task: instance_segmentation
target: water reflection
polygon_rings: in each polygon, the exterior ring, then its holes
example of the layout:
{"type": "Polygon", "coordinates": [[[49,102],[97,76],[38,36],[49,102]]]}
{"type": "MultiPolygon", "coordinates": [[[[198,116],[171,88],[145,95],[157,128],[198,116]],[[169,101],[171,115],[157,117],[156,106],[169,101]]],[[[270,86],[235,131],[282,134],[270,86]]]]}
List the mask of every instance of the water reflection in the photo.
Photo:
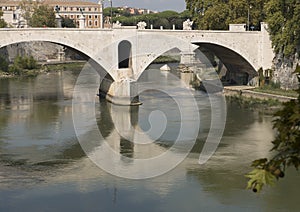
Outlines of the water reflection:
{"type": "MultiPolygon", "coordinates": [[[[244,189],[246,184],[245,174],[249,169],[249,163],[255,158],[267,156],[270,148],[270,142],[274,135],[270,116],[240,107],[234,103],[228,103],[228,114],[225,132],[222,141],[213,157],[204,165],[198,165],[199,154],[207,136],[210,124],[210,104],[206,95],[199,91],[192,91],[200,109],[201,125],[196,144],[187,159],[177,167],[166,174],[156,178],[140,181],[117,178],[100,169],[86,156],[77,140],[73,126],[71,96],[77,75],[72,72],[65,71],[58,74],[40,76],[36,79],[0,80],[0,211],[35,211],[42,210],[60,211],[64,210],[81,211],[85,210],[106,211],[207,211],[296,211],[300,209],[297,203],[299,180],[299,175],[290,170],[285,180],[279,182],[278,186],[266,190],[258,196],[244,189]],[[47,85],[47,89],[42,89],[43,84],[47,85]]],[[[110,146],[117,152],[129,158],[150,158],[170,149],[178,133],[180,118],[176,104],[164,93],[153,90],[142,93],[140,99],[145,103],[140,107],[120,107],[101,100],[94,107],[96,114],[97,127],[110,146]],[[137,132],[151,130],[149,119],[152,110],[158,108],[163,111],[169,119],[165,129],[157,141],[148,145],[138,144],[141,135],[137,132]],[[135,143],[129,142],[134,139],[135,143]]],[[[163,84],[173,86],[173,82],[168,83],[169,76],[153,70],[144,76],[147,80],[155,78],[163,84]]],[[[93,141],[93,130],[88,126],[81,130],[88,141],[93,141]]],[[[96,151],[95,146],[100,145],[98,140],[90,151],[96,151]]],[[[130,166],[130,162],[118,160],[130,166]]],[[[187,111],[192,109],[186,104],[187,111]]],[[[152,134],[149,138],[156,138],[152,134]]],[[[180,149],[175,153],[180,154],[180,149]]]]}

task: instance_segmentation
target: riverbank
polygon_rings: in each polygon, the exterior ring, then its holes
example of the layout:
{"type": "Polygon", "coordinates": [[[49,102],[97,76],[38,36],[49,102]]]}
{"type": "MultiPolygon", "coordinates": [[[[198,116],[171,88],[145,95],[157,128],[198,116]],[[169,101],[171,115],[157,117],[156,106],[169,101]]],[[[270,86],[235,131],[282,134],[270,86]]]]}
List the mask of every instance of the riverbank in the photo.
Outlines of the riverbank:
{"type": "Polygon", "coordinates": [[[261,100],[276,100],[279,102],[286,102],[296,98],[297,97],[293,97],[284,95],[281,95],[269,93],[265,92],[267,91],[257,90],[257,88],[249,86],[225,86],[224,88],[224,92],[225,96],[239,96],[247,98],[253,98],[261,100]]]}
{"type": "Polygon", "coordinates": [[[171,63],[179,63],[180,61],[180,57],[178,56],[171,56],[163,55],[161,56],[160,56],[153,61],[154,64],[171,63]]]}
{"type": "Polygon", "coordinates": [[[16,74],[7,72],[0,72],[0,79],[10,78],[27,77],[34,77],[38,75],[38,74],[52,72],[68,69],[71,69],[78,70],[82,69],[86,62],[87,61],[66,61],[62,62],[58,61],[53,61],[49,62],[41,63],[38,64],[38,68],[30,70],[23,70],[20,74],[16,74]]]}
{"type": "Polygon", "coordinates": [[[282,108],[284,102],[287,102],[297,98],[288,96],[272,94],[263,92],[258,92],[255,87],[243,86],[225,86],[224,89],[224,93],[228,102],[233,102],[237,104],[242,108],[246,108],[257,111],[264,114],[273,115],[274,113],[282,108]]]}

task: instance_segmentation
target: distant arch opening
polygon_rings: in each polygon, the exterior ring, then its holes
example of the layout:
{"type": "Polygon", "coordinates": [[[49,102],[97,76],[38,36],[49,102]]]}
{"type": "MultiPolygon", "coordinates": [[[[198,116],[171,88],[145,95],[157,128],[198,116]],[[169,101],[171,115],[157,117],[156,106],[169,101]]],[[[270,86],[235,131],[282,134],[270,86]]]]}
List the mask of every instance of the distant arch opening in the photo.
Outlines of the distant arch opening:
{"type": "Polygon", "coordinates": [[[118,67],[119,69],[126,68],[131,68],[132,59],[131,61],[132,53],[132,46],[130,42],[126,40],[122,41],[121,41],[118,46],[118,67]]]}
{"type": "Polygon", "coordinates": [[[209,43],[194,43],[199,46],[200,51],[205,54],[219,75],[222,82],[224,86],[227,85],[248,85],[255,86],[257,83],[257,79],[254,78],[258,76],[258,74],[254,67],[244,58],[236,52],[223,46],[215,44],[209,43]]]}

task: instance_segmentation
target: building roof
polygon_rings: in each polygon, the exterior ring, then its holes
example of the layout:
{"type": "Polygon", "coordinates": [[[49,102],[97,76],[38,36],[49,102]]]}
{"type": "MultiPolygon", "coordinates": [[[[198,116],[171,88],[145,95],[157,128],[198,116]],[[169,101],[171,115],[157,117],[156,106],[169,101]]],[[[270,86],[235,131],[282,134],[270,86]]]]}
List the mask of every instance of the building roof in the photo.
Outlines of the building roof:
{"type": "MultiPolygon", "coordinates": [[[[37,2],[39,2],[52,6],[58,5],[63,6],[95,6],[99,6],[99,4],[94,2],[92,2],[88,0],[41,0],[37,2]]],[[[0,6],[18,6],[22,0],[0,0],[0,6]]]]}

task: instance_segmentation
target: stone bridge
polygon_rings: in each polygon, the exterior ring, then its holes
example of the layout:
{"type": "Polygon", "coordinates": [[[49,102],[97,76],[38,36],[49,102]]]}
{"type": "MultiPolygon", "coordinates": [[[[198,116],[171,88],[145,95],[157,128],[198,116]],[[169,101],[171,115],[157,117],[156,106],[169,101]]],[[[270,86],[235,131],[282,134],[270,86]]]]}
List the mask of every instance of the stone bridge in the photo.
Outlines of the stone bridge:
{"type": "Polygon", "coordinates": [[[199,46],[215,54],[229,71],[233,69],[245,72],[249,74],[249,79],[257,76],[257,70],[260,68],[266,69],[271,68],[274,55],[268,33],[266,29],[266,25],[262,23],[261,27],[262,31],[243,31],[233,25],[231,26],[229,31],[212,31],[190,30],[152,30],[148,29],[140,30],[135,27],[123,27],[111,29],[89,29],[43,28],[5,29],[0,29],[0,48],[16,43],[34,41],[46,41],[66,46],[77,50],[88,56],[98,67],[99,72],[103,79],[100,87],[101,91],[105,92],[109,100],[115,103],[128,104],[128,98],[134,95],[132,91],[132,84],[137,81],[143,72],[152,61],[167,51],[176,48],[181,51],[181,63],[188,66],[196,60],[195,51],[199,46]]]}

